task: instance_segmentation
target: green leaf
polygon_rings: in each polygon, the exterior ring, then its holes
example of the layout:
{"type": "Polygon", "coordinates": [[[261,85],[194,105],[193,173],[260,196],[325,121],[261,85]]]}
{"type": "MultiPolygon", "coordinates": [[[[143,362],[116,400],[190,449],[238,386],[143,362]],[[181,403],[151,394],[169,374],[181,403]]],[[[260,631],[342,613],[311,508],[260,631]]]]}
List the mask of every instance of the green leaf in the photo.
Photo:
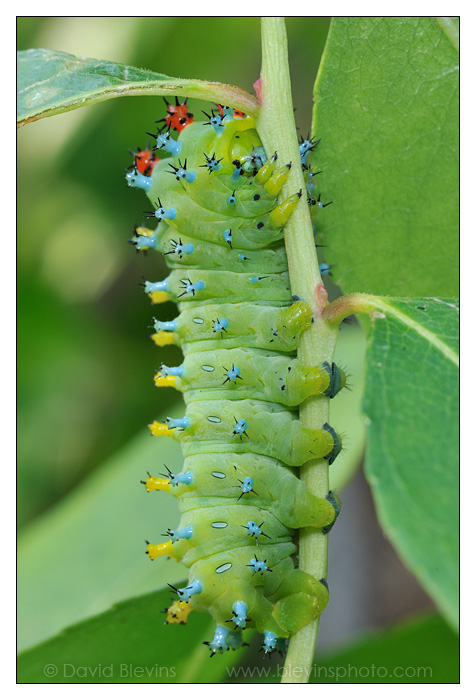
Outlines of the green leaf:
{"type": "MultiPolygon", "coordinates": [[[[409,621],[384,633],[373,634],[331,654],[322,655],[311,672],[310,683],[431,683],[459,683],[459,642],[457,636],[440,617],[430,616],[421,619],[409,621]]],[[[283,674],[283,667],[280,663],[277,668],[267,669],[267,676],[259,667],[237,670],[232,674],[238,682],[260,682],[277,683],[283,674]]]]}
{"type": "Polygon", "coordinates": [[[385,532],[407,565],[432,597],[449,622],[456,627],[458,623],[458,354],[458,301],[432,298],[407,300],[369,298],[375,310],[369,340],[363,412],[366,417],[368,438],[365,471],[373,493],[380,522],[385,532]]]}
{"type": "Polygon", "coordinates": [[[331,656],[324,657],[316,666],[310,682],[320,683],[459,683],[459,638],[440,617],[432,616],[417,620],[411,620],[387,632],[370,636],[347,648],[331,656]]]}
{"type": "Polygon", "coordinates": [[[323,202],[333,201],[333,205],[317,213],[318,229],[326,246],[326,261],[333,266],[334,281],[347,293],[355,291],[397,296],[456,296],[458,292],[458,79],[457,20],[453,18],[407,17],[340,17],[333,21],[316,83],[314,98],[313,136],[322,140],[312,154],[312,167],[324,170],[317,180],[323,202]]]}
{"type": "Polygon", "coordinates": [[[31,49],[18,52],[18,93],[17,116],[18,126],[43,118],[116,97],[131,95],[145,95],[188,96],[232,105],[251,115],[255,114],[258,104],[256,98],[240,88],[226,84],[190,79],[175,78],[147,70],[103,60],[79,57],[67,53],[42,49],[31,49]]]}
{"type": "Polygon", "coordinates": [[[211,641],[215,625],[206,614],[192,611],[185,626],[177,624],[164,625],[165,616],[162,611],[171,604],[171,589],[165,589],[123,602],[106,612],[67,629],[56,637],[33,649],[27,651],[18,656],[18,683],[181,683],[218,682],[225,675],[225,667],[234,664],[241,655],[241,650],[218,655],[211,659],[207,648],[202,645],[202,641],[211,641]]]}
{"type": "Polygon", "coordinates": [[[347,386],[351,391],[341,391],[330,403],[330,424],[335,427],[338,433],[345,432],[345,448],[331,467],[329,476],[331,489],[340,491],[350,482],[362,461],[366,438],[365,425],[361,410],[364,387],[364,374],[366,341],[364,332],[358,324],[344,324],[339,334],[336,350],[335,361],[340,368],[344,369],[347,377],[347,386]]]}
{"type": "Polygon", "coordinates": [[[325,657],[317,664],[311,677],[312,683],[459,683],[459,638],[440,617],[432,616],[417,620],[411,620],[385,633],[372,635],[333,655],[325,657]]]}
{"type": "Polygon", "coordinates": [[[19,540],[18,554],[19,648],[31,646],[57,633],[65,626],[107,609],[110,605],[127,597],[148,592],[168,582],[175,584],[188,574],[180,563],[162,558],[152,562],[145,554],[144,540],[161,541],[161,533],[178,524],[180,517],[176,500],[165,493],[147,493],[139,481],[145,478],[147,470],[155,475],[164,470],[163,461],[173,470],[181,470],[183,461],[179,445],[170,438],[153,439],[145,429],[141,434],[70,495],[27,528],[19,540]]]}

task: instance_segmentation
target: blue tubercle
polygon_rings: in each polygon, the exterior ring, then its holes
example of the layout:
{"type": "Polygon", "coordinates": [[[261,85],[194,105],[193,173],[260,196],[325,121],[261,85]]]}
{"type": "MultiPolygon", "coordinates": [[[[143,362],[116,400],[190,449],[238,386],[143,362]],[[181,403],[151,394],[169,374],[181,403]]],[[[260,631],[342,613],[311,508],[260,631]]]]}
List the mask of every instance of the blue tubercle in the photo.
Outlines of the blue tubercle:
{"type": "Polygon", "coordinates": [[[159,206],[157,210],[155,210],[154,215],[160,222],[164,219],[173,220],[175,219],[177,214],[176,209],[172,207],[168,209],[162,208],[164,207],[159,206]]]}
{"type": "Polygon", "coordinates": [[[213,110],[212,111],[211,116],[205,112],[203,112],[209,120],[208,122],[204,122],[205,125],[211,125],[214,129],[217,136],[221,136],[223,132],[225,127],[224,118],[219,114],[215,114],[213,110]]]}
{"type": "Polygon", "coordinates": [[[245,255],[241,253],[238,255],[238,259],[241,261],[246,261],[250,259],[245,255]]]}
{"type": "Polygon", "coordinates": [[[264,630],[264,637],[262,649],[266,653],[271,653],[276,650],[277,641],[278,641],[277,635],[269,631],[264,630]]]}
{"type": "Polygon", "coordinates": [[[197,291],[202,291],[205,287],[205,283],[201,280],[196,281],[198,282],[192,283],[190,279],[181,279],[181,288],[185,290],[181,294],[177,295],[177,299],[187,294],[192,294],[193,297],[197,291]]]}
{"type": "Polygon", "coordinates": [[[168,530],[166,535],[170,536],[172,542],[175,542],[181,539],[190,539],[193,533],[191,526],[187,526],[183,528],[175,530],[168,530]]]}
{"type": "Polygon", "coordinates": [[[232,248],[232,233],[231,229],[226,229],[223,234],[223,237],[225,241],[230,247],[231,250],[232,248]]]}
{"type": "Polygon", "coordinates": [[[162,363],[160,370],[161,376],[165,377],[168,376],[177,376],[181,377],[184,373],[184,369],[183,364],[175,367],[169,367],[162,363]]]}
{"type": "Polygon", "coordinates": [[[231,619],[226,621],[233,622],[235,625],[235,629],[239,628],[244,629],[246,626],[246,622],[250,620],[247,617],[247,612],[248,608],[247,604],[242,601],[237,601],[232,605],[232,610],[233,614],[231,619]]]}
{"type": "MultiPolygon", "coordinates": [[[[319,193],[317,200],[312,196],[308,197],[307,201],[310,207],[317,207],[317,209],[322,209],[328,206],[334,202],[332,201],[325,203],[321,202],[321,194],[319,193]]],[[[315,233],[314,226],[313,228],[313,229],[315,233]]]]}
{"type": "Polygon", "coordinates": [[[135,245],[138,250],[145,248],[155,248],[157,244],[157,239],[156,234],[149,236],[142,235],[136,236],[132,239],[131,243],[135,245]]]}
{"type": "Polygon", "coordinates": [[[167,278],[164,280],[160,281],[153,283],[154,282],[145,281],[144,286],[145,293],[150,294],[158,291],[162,291],[167,292],[168,282],[167,278]]]}
{"type": "Polygon", "coordinates": [[[223,317],[213,322],[213,332],[218,332],[222,335],[220,336],[223,337],[223,332],[227,332],[226,328],[227,329],[229,325],[229,320],[223,317]]]}
{"type": "Polygon", "coordinates": [[[321,275],[330,275],[331,273],[331,266],[326,263],[321,263],[320,265],[319,263],[319,268],[321,275]]]}
{"type": "Polygon", "coordinates": [[[198,594],[202,592],[202,587],[199,581],[196,578],[193,582],[183,589],[176,589],[173,587],[176,591],[178,596],[181,601],[188,602],[191,596],[195,594],[198,594]]]}
{"type": "Polygon", "coordinates": [[[175,254],[182,260],[183,255],[188,255],[194,252],[194,248],[193,244],[189,243],[187,244],[183,244],[180,238],[178,242],[173,239],[170,240],[171,250],[167,251],[164,255],[175,254]]]}
{"type": "Polygon", "coordinates": [[[263,146],[259,146],[253,149],[252,155],[254,162],[254,167],[257,169],[261,168],[267,160],[266,152],[263,146]]]}
{"type": "Polygon", "coordinates": [[[227,201],[230,206],[232,206],[236,204],[236,199],[235,192],[233,192],[233,194],[228,197],[227,201]]]}
{"type": "Polygon", "coordinates": [[[217,625],[212,642],[204,642],[204,644],[208,646],[211,653],[210,656],[212,656],[216,653],[222,653],[229,649],[227,642],[227,638],[230,632],[231,631],[221,625],[217,625]]]}
{"type": "Polygon", "coordinates": [[[232,179],[234,182],[238,181],[243,172],[241,162],[237,160],[238,161],[234,161],[235,167],[235,168],[232,175],[232,179]]]}
{"type": "Polygon", "coordinates": [[[163,134],[157,134],[155,137],[157,141],[156,145],[153,150],[161,149],[165,150],[173,156],[177,156],[180,152],[182,147],[182,143],[171,138],[170,132],[168,131],[163,134]]]}
{"type": "Polygon", "coordinates": [[[253,572],[253,574],[258,573],[262,575],[267,571],[272,572],[272,569],[269,568],[266,563],[266,560],[259,560],[256,556],[252,558],[247,566],[249,566],[253,572]]]}
{"type": "Polygon", "coordinates": [[[316,141],[308,137],[305,139],[303,138],[299,146],[299,150],[301,157],[301,163],[304,165],[308,154],[316,147],[320,140],[320,139],[316,141]]]}
{"type": "Polygon", "coordinates": [[[190,424],[189,418],[185,416],[178,419],[174,419],[170,417],[166,417],[166,423],[169,428],[172,429],[178,428],[184,430],[188,428],[190,424]]]}
{"type": "Polygon", "coordinates": [[[314,204],[317,204],[318,209],[322,209],[328,206],[333,203],[332,201],[330,202],[325,203],[321,202],[321,194],[319,193],[317,200],[314,201],[314,204]]]}
{"type": "Polygon", "coordinates": [[[152,178],[146,176],[142,174],[135,167],[133,170],[126,172],[125,177],[127,181],[127,186],[132,187],[139,188],[145,191],[149,191],[152,185],[152,178]]]}
{"type": "MultiPolygon", "coordinates": [[[[240,436],[240,440],[242,440],[243,435],[245,435],[249,437],[246,432],[247,424],[246,420],[242,419],[240,419],[235,423],[233,433],[234,435],[238,435],[240,436]]],[[[252,484],[251,487],[252,489],[252,484]]]]}
{"type": "Polygon", "coordinates": [[[154,318],[154,328],[156,332],[165,331],[173,332],[177,331],[178,327],[177,320],[167,321],[160,321],[154,318]]]}
{"type": "Polygon", "coordinates": [[[213,172],[219,171],[222,167],[220,161],[223,159],[216,159],[215,152],[210,158],[204,153],[206,161],[204,165],[198,166],[207,168],[210,174],[213,172]]]}
{"type": "Polygon", "coordinates": [[[167,172],[175,176],[177,181],[185,181],[190,184],[196,180],[196,173],[193,171],[187,171],[187,160],[185,160],[183,166],[179,158],[179,167],[171,165],[172,170],[167,172]]]}
{"type": "Polygon", "coordinates": [[[262,522],[259,526],[255,521],[249,521],[244,527],[247,531],[249,535],[255,538],[256,544],[258,544],[258,536],[261,535],[270,539],[270,537],[261,530],[262,522]]]}
{"type": "Polygon", "coordinates": [[[242,488],[242,493],[248,493],[252,491],[253,491],[253,487],[254,483],[252,477],[246,477],[244,481],[242,483],[241,490],[242,488]]]}
{"type": "Polygon", "coordinates": [[[224,367],[225,371],[225,376],[227,377],[223,383],[224,384],[229,381],[230,381],[236,384],[238,379],[242,379],[239,367],[235,366],[237,365],[232,365],[231,369],[227,370],[224,367]]]}
{"type": "Polygon", "coordinates": [[[250,173],[258,171],[267,160],[265,151],[263,147],[260,146],[253,149],[250,155],[245,157],[242,161],[241,166],[244,171],[250,173]]]}
{"type": "Polygon", "coordinates": [[[253,490],[253,479],[250,477],[246,477],[244,481],[238,480],[240,482],[240,486],[235,486],[236,488],[240,488],[241,492],[237,500],[239,501],[245,494],[253,492],[255,495],[259,495],[253,490]]]}
{"type": "Polygon", "coordinates": [[[174,474],[169,471],[167,475],[169,479],[171,486],[176,486],[180,484],[184,484],[189,485],[192,481],[192,474],[189,470],[182,474],[174,474]]]}
{"type": "Polygon", "coordinates": [[[159,223],[165,219],[172,220],[176,218],[177,213],[176,209],[172,207],[168,209],[164,208],[161,203],[160,198],[157,203],[157,208],[153,211],[144,211],[148,218],[152,218],[155,217],[159,222],[159,223]]]}

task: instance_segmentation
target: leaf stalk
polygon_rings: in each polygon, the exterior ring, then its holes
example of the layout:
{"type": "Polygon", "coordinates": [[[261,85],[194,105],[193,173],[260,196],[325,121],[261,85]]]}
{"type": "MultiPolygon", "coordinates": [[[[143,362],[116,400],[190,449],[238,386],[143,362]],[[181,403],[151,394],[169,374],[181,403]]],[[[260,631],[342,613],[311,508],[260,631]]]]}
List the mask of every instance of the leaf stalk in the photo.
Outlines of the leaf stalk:
{"type": "MultiPolygon", "coordinates": [[[[313,312],[313,325],[301,334],[297,353],[299,361],[314,367],[325,361],[332,362],[338,333],[338,325],[329,323],[323,315],[328,303],[327,294],[320,274],[311,219],[308,205],[295,124],[290,80],[285,20],[281,17],[264,17],[261,21],[262,49],[262,67],[258,93],[260,105],[256,121],[257,129],[268,154],[277,151],[279,164],[294,163],[281,195],[283,199],[301,190],[303,194],[298,206],[285,227],[285,241],[292,294],[300,297],[309,303],[313,312]]],[[[318,617],[291,637],[287,657],[283,668],[282,683],[307,683],[311,672],[319,625],[318,617]]],[[[327,577],[327,537],[317,528],[302,528],[299,535],[299,568],[319,579],[327,577]]],[[[328,462],[324,459],[314,459],[301,466],[300,477],[315,496],[324,497],[329,493],[328,462]]],[[[329,419],[329,399],[325,397],[311,397],[300,406],[300,419],[305,427],[320,428],[329,419]]]]}

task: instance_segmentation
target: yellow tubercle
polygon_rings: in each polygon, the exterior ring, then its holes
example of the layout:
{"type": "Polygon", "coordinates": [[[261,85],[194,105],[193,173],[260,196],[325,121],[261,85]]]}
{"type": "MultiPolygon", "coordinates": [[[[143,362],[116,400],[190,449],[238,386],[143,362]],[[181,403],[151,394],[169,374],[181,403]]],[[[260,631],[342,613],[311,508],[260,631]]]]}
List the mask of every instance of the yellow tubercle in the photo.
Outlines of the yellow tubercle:
{"type": "Polygon", "coordinates": [[[173,557],[173,548],[172,541],[170,540],[165,543],[159,544],[153,544],[147,543],[147,553],[151,560],[155,560],[158,556],[167,555],[173,557]]]}
{"type": "Polygon", "coordinates": [[[269,215],[269,223],[272,228],[280,229],[285,224],[296,207],[301,197],[302,193],[301,191],[293,195],[292,195],[272,211],[269,215]]]}
{"type": "Polygon", "coordinates": [[[163,291],[156,291],[150,294],[149,295],[149,296],[153,304],[157,304],[164,303],[171,300],[170,296],[167,292],[163,291]]]}
{"type": "Polygon", "coordinates": [[[193,609],[189,602],[177,600],[173,602],[171,606],[165,611],[167,615],[165,624],[186,624],[189,615],[193,609]]]}
{"type": "Polygon", "coordinates": [[[147,491],[151,491],[155,490],[160,491],[170,491],[170,480],[167,478],[158,478],[148,475],[146,482],[140,482],[145,484],[147,491]]]}
{"type": "Polygon", "coordinates": [[[136,234],[140,236],[150,237],[154,235],[154,231],[145,227],[141,227],[137,226],[135,229],[136,234]]]}
{"type": "Polygon", "coordinates": [[[174,333],[169,331],[159,331],[151,336],[152,340],[160,347],[163,347],[169,345],[175,344],[175,340],[174,333]]]}
{"type": "Polygon", "coordinates": [[[286,165],[281,168],[265,183],[264,188],[267,194],[271,196],[276,196],[281,190],[288,177],[290,169],[290,165],[286,165]]]}
{"type": "Polygon", "coordinates": [[[176,388],[176,381],[177,377],[173,375],[163,376],[158,372],[154,378],[155,386],[159,388],[166,387],[176,388]]]}
{"type": "Polygon", "coordinates": [[[277,157],[276,153],[272,158],[265,163],[259,170],[255,177],[256,182],[259,184],[263,184],[267,182],[272,175],[274,170],[275,164],[277,157]]]}
{"type": "Polygon", "coordinates": [[[158,421],[154,421],[153,423],[148,426],[153,436],[168,436],[173,437],[174,433],[173,429],[167,427],[166,423],[159,423],[158,421]]]}

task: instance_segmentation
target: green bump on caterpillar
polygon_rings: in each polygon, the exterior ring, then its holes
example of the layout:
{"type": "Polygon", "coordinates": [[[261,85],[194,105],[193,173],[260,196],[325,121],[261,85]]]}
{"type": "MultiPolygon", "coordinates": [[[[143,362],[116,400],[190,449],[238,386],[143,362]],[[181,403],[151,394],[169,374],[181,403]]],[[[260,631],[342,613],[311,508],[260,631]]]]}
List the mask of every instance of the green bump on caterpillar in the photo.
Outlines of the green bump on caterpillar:
{"type": "Polygon", "coordinates": [[[149,475],[145,483],[147,490],[166,490],[178,499],[182,514],[178,527],[168,531],[170,541],[147,547],[151,559],[166,553],[190,567],[190,584],[177,592],[182,605],[209,612],[218,624],[213,640],[207,643],[212,654],[242,645],[241,629],[251,626],[264,634],[263,650],[267,653],[284,646],[282,641],[319,615],[328,603],[328,585],[296,568],[296,529],[311,526],[329,532],[341,508],[335,493],[323,498],[314,496],[290,469],[318,456],[332,463],[342,448],[340,438],[330,425],[305,428],[298,418],[297,407],[311,395],[334,397],[345,384],[345,374],[333,363],[325,362],[319,367],[305,367],[295,357],[300,334],[313,323],[311,309],[305,301],[292,299],[282,229],[303,193],[299,191],[278,204],[278,196],[289,175],[291,164],[278,164],[278,154],[267,158],[252,119],[221,105],[208,116],[209,122],[184,125],[175,143],[168,132],[156,136],[161,159],[154,167],[147,195],[156,209],[149,214],[158,221],[157,229],[137,228],[132,242],[138,250],[150,248],[162,253],[171,272],[165,280],[144,282],[144,288],[154,304],[171,299],[179,304],[179,316],[173,321],[154,320],[154,341],[160,346],[174,343],[181,347],[185,360],[177,367],[162,366],[155,378],[156,386],[173,386],[184,393],[186,415],[150,424],[153,435],[171,435],[180,442],[185,458],[182,472],[158,478],[149,475]]]}

